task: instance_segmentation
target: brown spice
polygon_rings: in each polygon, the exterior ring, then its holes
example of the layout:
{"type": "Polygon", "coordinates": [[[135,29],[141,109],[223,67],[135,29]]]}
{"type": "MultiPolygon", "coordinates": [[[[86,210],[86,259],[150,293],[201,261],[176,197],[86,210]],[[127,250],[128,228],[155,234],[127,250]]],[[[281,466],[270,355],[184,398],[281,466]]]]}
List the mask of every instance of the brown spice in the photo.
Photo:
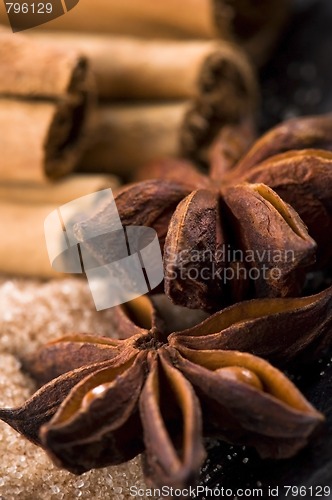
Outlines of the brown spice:
{"type": "Polygon", "coordinates": [[[29,365],[30,371],[44,386],[19,409],[0,409],[0,417],[28,438],[45,449],[59,466],[78,474],[90,469],[126,461],[145,449],[144,458],[145,475],[149,483],[155,486],[169,485],[180,488],[195,483],[204,457],[203,436],[223,438],[231,442],[254,446],[263,457],[278,458],[290,457],[304,446],[323,418],[303,397],[291,382],[280,372],[265,361],[250,354],[229,350],[209,349],[195,344],[192,330],[167,335],[163,329],[161,320],[148,299],[144,297],[134,303],[134,314],[130,304],[116,308],[119,324],[129,337],[124,340],[78,334],[64,337],[47,345],[38,352],[29,365]],[[140,311],[150,318],[149,329],[143,328],[140,319],[140,311]],[[193,344],[188,348],[188,338],[193,344]],[[129,317],[136,316],[136,322],[129,317]]]}
{"type": "Polygon", "coordinates": [[[72,171],[78,159],[81,149],[85,124],[90,104],[90,81],[87,60],[74,51],[44,47],[21,35],[0,28],[0,72],[2,76],[0,84],[0,128],[2,132],[0,138],[1,159],[0,170],[0,180],[12,180],[40,182],[48,178],[57,178],[72,171]],[[31,54],[33,54],[33,65],[31,61],[31,54]]]}
{"type": "MultiPolygon", "coordinates": [[[[138,71],[140,76],[126,75],[127,68],[121,67],[119,84],[126,100],[136,91],[135,101],[118,103],[106,102],[100,106],[90,124],[89,143],[80,163],[80,170],[93,171],[132,173],[147,162],[166,156],[176,156],[180,155],[206,161],[206,152],[222,126],[229,123],[236,123],[244,116],[253,116],[256,111],[259,93],[255,73],[250,63],[239,48],[229,43],[217,41],[202,44],[191,41],[173,43],[175,56],[170,58],[173,60],[190,61],[184,65],[185,79],[173,64],[162,65],[159,71],[153,61],[151,77],[146,69],[138,71]],[[172,91],[168,79],[175,81],[182,80],[187,92],[181,99],[171,96],[171,92],[182,92],[180,84],[172,84],[172,91]],[[163,89],[169,93],[167,101],[153,102],[150,97],[157,93],[164,93],[163,89]],[[141,102],[145,91],[149,92],[150,102],[141,102]],[[189,51],[199,52],[192,57],[188,57],[189,51]],[[134,92],[129,88],[135,81],[134,92]],[[144,84],[139,82],[143,74],[144,84]]],[[[159,46],[164,54],[172,50],[172,43],[160,41],[159,46]]],[[[160,59],[157,42],[150,42],[157,52],[160,59]]]]}
{"type": "Polygon", "coordinates": [[[149,0],[142,0],[135,2],[128,0],[94,0],[94,9],[87,5],[81,5],[72,10],[69,15],[59,17],[51,23],[40,27],[45,29],[76,31],[136,36],[144,38],[159,38],[174,39],[178,38],[201,39],[218,38],[237,41],[248,53],[253,59],[256,65],[266,61],[278,38],[287,18],[289,11],[289,0],[182,0],[180,9],[178,0],[159,1],[149,0]]]}
{"type": "MultiPolygon", "coordinates": [[[[127,187],[115,198],[123,225],[146,225],[155,228],[164,249],[165,291],[174,303],[193,308],[217,310],[223,306],[246,298],[295,296],[301,294],[306,270],[322,268],[331,255],[332,247],[327,243],[332,227],[330,200],[332,190],[331,175],[332,153],[317,148],[331,148],[332,118],[328,116],[296,119],[281,125],[264,136],[241,158],[251,139],[251,127],[247,123],[225,127],[211,151],[211,165],[209,178],[188,162],[177,160],[167,160],[153,165],[144,175],[157,179],[143,181],[127,187]],[[223,279],[229,269],[237,271],[234,279],[223,279]],[[256,279],[248,279],[250,269],[260,271],[256,279]],[[203,276],[202,268],[208,268],[203,276]],[[244,259],[249,253],[250,259],[244,259]]],[[[97,214],[77,228],[78,239],[88,245],[89,228],[98,224],[109,224],[102,206],[97,214]]],[[[90,250],[101,263],[106,262],[101,250],[90,245],[90,250]]]]}

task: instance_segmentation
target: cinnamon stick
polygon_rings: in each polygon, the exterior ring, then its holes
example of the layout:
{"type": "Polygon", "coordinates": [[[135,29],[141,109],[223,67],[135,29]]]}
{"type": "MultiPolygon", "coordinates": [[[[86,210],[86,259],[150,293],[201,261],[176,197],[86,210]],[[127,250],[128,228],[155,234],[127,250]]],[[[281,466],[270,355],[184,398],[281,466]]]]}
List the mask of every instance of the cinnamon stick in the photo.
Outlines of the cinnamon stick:
{"type": "Polygon", "coordinates": [[[51,204],[41,205],[35,205],[0,201],[1,225],[0,264],[0,273],[30,277],[38,277],[42,278],[61,277],[61,275],[52,269],[48,256],[44,233],[44,219],[59,206],[51,204]]]}
{"type": "MultiPolygon", "coordinates": [[[[214,2],[209,0],[181,0],[181,4],[176,0],[94,0],[93,5],[89,2],[82,2],[66,15],[49,23],[46,29],[58,29],[63,30],[121,34],[129,34],[142,37],[201,37],[208,38],[217,34],[214,19],[214,2]]],[[[225,30],[227,27],[228,15],[225,15],[225,30]]],[[[225,5],[225,1],[215,3],[225,5]]]]}
{"type": "Polygon", "coordinates": [[[115,176],[107,175],[79,175],[77,174],[66,177],[55,182],[48,182],[43,184],[16,182],[0,182],[0,200],[8,202],[32,204],[56,204],[61,205],[69,202],[77,198],[108,188],[115,190],[119,187],[119,181],[115,176]]]}
{"type": "Polygon", "coordinates": [[[90,82],[86,59],[73,51],[41,46],[22,35],[13,34],[1,28],[0,33],[0,148],[1,152],[0,167],[0,180],[25,180],[38,182],[43,181],[46,177],[57,178],[72,170],[80,153],[86,118],[90,100],[89,93],[90,82]]]}
{"type": "MultiPolygon", "coordinates": [[[[61,206],[75,199],[75,203],[71,205],[65,205],[67,217],[77,218],[78,210],[83,212],[91,210],[99,196],[86,198],[85,194],[94,193],[102,188],[117,187],[118,183],[113,184],[114,179],[104,178],[106,185],[98,183],[93,186],[90,182],[88,187],[85,179],[79,177],[63,181],[58,186],[24,188],[20,193],[12,189],[13,199],[9,200],[9,193],[6,194],[6,199],[0,198],[0,222],[1,232],[0,255],[0,273],[30,277],[48,278],[65,276],[52,268],[47,249],[44,224],[47,217],[61,206]],[[30,203],[29,201],[35,192],[39,203],[30,203]],[[47,192],[50,200],[43,202],[47,192]]],[[[48,244],[56,256],[63,253],[63,232],[60,218],[59,223],[49,226],[47,232],[48,244]]],[[[73,270],[69,265],[68,272],[73,270]]]]}
{"type": "Polygon", "coordinates": [[[135,169],[156,158],[178,154],[179,149],[178,144],[182,121],[189,106],[188,100],[173,103],[151,104],[138,103],[124,104],[105,104],[96,111],[89,135],[90,143],[82,157],[78,167],[80,171],[95,172],[107,172],[116,173],[126,177],[130,175],[135,169]]]}
{"type": "Polygon", "coordinates": [[[182,124],[180,134],[180,155],[203,162],[207,159],[207,150],[221,128],[225,125],[235,124],[245,120],[254,121],[258,100],[258,87],[255,74],[252,67],[247,58],[236,46],[223,42],[215,46],[215,51],[208,56],[202,65],[197,84],[197,94],[190,101],[189,109],[185,115],[182,124]]]}
{"type": "Polygon", "coordinates": [[[40,28],[60,30],[78,31],[136,36],[147,38],[212,38],[217,37],[229,40],[235,40],[241,43],[258,65],[266,59],[278,36],[287,16],[289,0],[180,0],[114,0],[94,0],[93,3],[81,1],[77,6],[68,13],[48,23],[40,28]]]}
{"type": "MultiPolygon", "coordinates": [[[[79,168],[89,171],[103,171],[120,173],[127,175],[145,163],[162,157],[179,155],[188,157],[196,161],[206,161],[207,149],[220,129],[226,124],[236,123],[247,117],[253,118],[257,103],[257,83],[251,67],[243,53],[231,45],[223,42],[213,44],[213,50],[208,53],[200,67],[192,89],[191,99],[174,102],[152,103],[144,104],[136,102],[123,104],[103,103],[97,112],[90,133],[90,143],[82,158],[79,168]]],[[[180,52],[178,57],[182,60],[180,52]]]]}
{"type": "Polygon", "coordinates": [[[91,69],[95,75],[99,97],[106,99],[180,99],[194,97],[198,90],[198,81],[202,67],[211,56],[222,47],[222,42],[203,40],[149,40],[131,37],[122,37],[102,35],[59,32],[32,32],[29,36],[39,43],[63,49],[70,47],[79,51],[89,58],[91,69]]]}

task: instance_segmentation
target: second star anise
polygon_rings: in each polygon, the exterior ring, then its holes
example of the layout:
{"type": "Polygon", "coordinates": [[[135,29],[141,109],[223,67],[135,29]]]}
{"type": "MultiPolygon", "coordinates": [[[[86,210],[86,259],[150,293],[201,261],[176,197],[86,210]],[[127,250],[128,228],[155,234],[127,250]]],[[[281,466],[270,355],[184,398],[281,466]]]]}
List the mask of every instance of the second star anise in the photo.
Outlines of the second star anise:
{"type": "MultiPolygon", "coordinates": [[[[188,307],[213,311],[239,300],[257,297],[283,297],[300,295],[305,279],[305,270],[316,262],[316,268],[323,266],[331,255],[331,245],[327,244],[332,228],[331,206],[332,180],[332,154],[320,148],[332,148],[332,117],[328,116],[292,120],[277,127],[258,140],[240,160],[238,152],[248,148],[250,135],[243,126],[225,126],[211,153],[211,166],[209,176],[203,174],[187,161],[169,160],[155,164],[147,174],[157,179],[139,182],[123,189],[115,199],[123,225],[146,225],[156,229],[164,251],[165,291],[174,303],[188,307]]],[[[112,221],[107,220],[107,211],[102,208],[97,213],[77,228],[77,236],[101,263],[107,258],[100,249],[87,240],[91,227],[101,224],[111,227],[112,221]]]]}

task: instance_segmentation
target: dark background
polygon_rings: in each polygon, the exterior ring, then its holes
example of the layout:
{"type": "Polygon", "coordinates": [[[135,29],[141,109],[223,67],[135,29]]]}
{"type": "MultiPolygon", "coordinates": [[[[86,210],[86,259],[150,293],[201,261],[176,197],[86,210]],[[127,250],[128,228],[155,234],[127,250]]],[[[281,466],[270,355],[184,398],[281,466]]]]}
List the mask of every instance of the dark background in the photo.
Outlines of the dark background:
{"type": "MultiPolygon", "coordinates": [[[[261,72],[262,108],[260,119],[260,127],[263,131],[288,118],[303,115],[323,114],[332,111],[332,0],[294,0],[293,5],[293,14],[279,46],[269,63],[261,72]]],[[[263,498],[289,498],[332,498],[324,496],[311,496],[309,491],[306,496],[285,496],[284,485],[330,486],[332,491],[332,350],[324,358],[289,374],[311,402],[325,415],[327,420],[325,429],[309,446],[293,459],[277,461],[262,461],[253,450],[230,446],[224,443],[211,444],[208,459],[202,472],[202,484],[210,487],[239,488],[263,488],[264,493],[263,498]],[[279,493],[277,497],[269,497],[267,491],[268,486],[279,486],[279,493]]]]}
{"type": "Polygon", "coordinates": [[[263,70],[261,74],[262,107],[261,126],[264,130],[288,118],[301,115],[319,114],[332,111],[332,0],[293,0],[293,15],[283,36],[280,44],[269,63],[263,70]]]}

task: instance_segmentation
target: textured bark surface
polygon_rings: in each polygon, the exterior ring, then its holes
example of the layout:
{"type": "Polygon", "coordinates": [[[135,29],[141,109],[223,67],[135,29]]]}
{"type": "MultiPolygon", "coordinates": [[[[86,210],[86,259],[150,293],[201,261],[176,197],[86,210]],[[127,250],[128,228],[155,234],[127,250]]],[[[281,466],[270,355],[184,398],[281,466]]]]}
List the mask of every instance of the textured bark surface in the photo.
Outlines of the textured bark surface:
{"type": "Polygon", "coordinates": [[[15,180],[41,182],[48,177],[54,178],[59,177],[73,170],[79,156],[89,104],[89,89],[90,85],[86,59],[74,51],[55,48],[45,48],[25,37],[0,28],[0,71],[1,75],[0,92],[0,127],[1,131],[0,144],[1,153],[0,176],[1,180],[15,180]]]}
{"type": "MultiPolygon", "coordinates": [[[[235,123],[255,115],[258,102],[258,89],[254,70],[243,52],[236,47],[225,42],[199,43],[198,50],[194,61],[190,64],[187,82],[187,95],[180,100],[174,100],[176,92],[183,94],[181,79],[182,70],[178,71],[172,62],[167,78],[163,76],[163,64],[157,75],[148,74],[143,90],[141,77],[124,73],[128,70],[125,65],[121,68],[123,79],[121,84],[122,92],[127,92],[126,87],[130,81],[131,88],[135,88],[136,98],[142,97],[142,92],[148,91],[149,85],[156,85],[154,92],[169,92],[168,100],[161,103],[150,101],[142,103],[138,100],[128,103],[115,104],[109,103],[100,106],[95,115],[89,130],[90,143],[87,147],[81,162],[80,169],[84,170],[120,172],[124,174],[133,173],[145,163],[167,156],[182,156],[199,161],[207,161],[207,149],[224,124],[235,123]],[[168,81],[172,82],[170,87],[168,81]]],[[[177,42],[178,49],[174,49],[174,60],[185,61],[187,57],[186,53],[193,50],[196,42],[177,42]]],[[[167,42],[164,46],[169,51],[171,46],[167,42]]],[[[138,66],[141,60],[138,56],[137,60],[138,66]]],[[[153,71],[159,70],[155,65],[153,71]]],[[[128,98],[133,91],[129,90],[128,98]]],[[[146,76],[144,69],[144,81],[146,76]]]]}
{"type": "Polygon", "coordinates": [[[223,41],[195,40],[175,40],[145,39],[120,36],[66,32],[38,32],[34,31],[28,35],[36,41],[51,47],[57,47],[63,49],[70,47],[80,52],[88,57],[95,77],[99,96],[104,99],[145,99],[149,100],[158,99],[182,99],[195,97],[198,91],[199,75],[205,61],[223,45],[223,41]]]}
{"type": "Polygon", "coordinates": [[[288,13],[289,0],[182,0],[180,8],[177,0],[161,0],[157,2],[153,0],[142,0],[138,2],[133,2],[129,0],[94,0],[93,9],[87,4],[81,2],[70,13],[47,24],[45,29],[99,32],[131,35],[150,38],[208,38],[219,37],[223,39],[232,39],[240,42],[258,64],[262,63],[269,55],[284,26],[288,13]]]}

